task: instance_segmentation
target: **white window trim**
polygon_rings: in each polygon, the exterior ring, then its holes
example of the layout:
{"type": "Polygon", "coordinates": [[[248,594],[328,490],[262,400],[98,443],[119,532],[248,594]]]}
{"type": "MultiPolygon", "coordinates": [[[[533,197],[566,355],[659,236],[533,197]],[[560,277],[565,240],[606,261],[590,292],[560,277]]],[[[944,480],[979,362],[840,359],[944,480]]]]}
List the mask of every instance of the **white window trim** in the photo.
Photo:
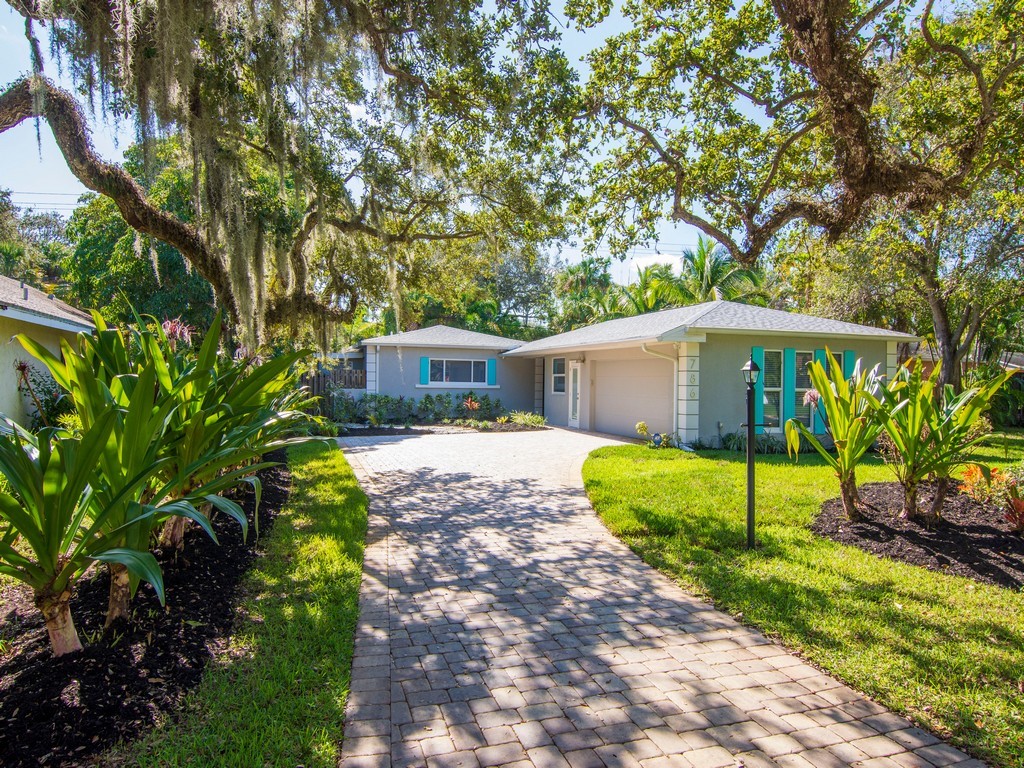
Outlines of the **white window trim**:
{"type": "Polygon", "coordinates": [[[564,357],[557,357],[552,358],[550,379],[550,394],[560,396],[568,396],[568,380],[567,376],[569,363],[568,358],[564,357]],[[563,372],[559,374],[555,372],[555,360],[563,360],[563,372]],[[559,391],[555,389],[555,377],[561,378],[563,382],[563,390],[559,391]]]}
{"type": "Polygon", "coordinates": [[[444,357],[445,358],[436,358],[428,357],[428,385],[416,384],[418,388],[464,389],[475,389],[482,388],[497,389],[499,385],[487,385],[487,360],[444,357]],[[484,363],[484,377],[482,381],[478,382],[467,382],[463,381],[453,382],[435,382],[429,381],[429,371],[434,361],[441,361],[446,364],[450,362],[462,362],[471,363],[471,373],[474,363],[484,363]]]}
{"type": "MultiPolygon", "coordinates": [[[[782,416],[784,412],[783,393],[784,389],[783,384],[785,380],[785,355],[784,350],[778,349],[765,349],[763,354],[776,353],[779,355],[780,363],[779,369],[780,373],[779,387],[767,387],[766,383],[762,385],[762,394],[763,396],[770,392],[778,392],[779,412],[778,416],[779,424],[776,426],[766,426],[762,427],[764,432],[774,434],[783,432],[782,416]]],[[[764,410],[762,405],[762,419],[765,419],[764,410]]]]}
{"type": "MultiPolygon", "coordinates": [[[[805,390],[796,385],[799,369],[799,364],[797,364],[797,369],[794,373],[794,419],[797,408],[802,406],[804,394],[811,389],[813,389],[813,384],[805,390]]],[[[808,355],[812,364],[814,361],[814,350],[795,350],[795,358],[801,355],[808,355]]],[[[808,429],[813,430],[814,416],[814,410],[812,407],[809,411],[808,422],[802,422],[808,429]]]]}

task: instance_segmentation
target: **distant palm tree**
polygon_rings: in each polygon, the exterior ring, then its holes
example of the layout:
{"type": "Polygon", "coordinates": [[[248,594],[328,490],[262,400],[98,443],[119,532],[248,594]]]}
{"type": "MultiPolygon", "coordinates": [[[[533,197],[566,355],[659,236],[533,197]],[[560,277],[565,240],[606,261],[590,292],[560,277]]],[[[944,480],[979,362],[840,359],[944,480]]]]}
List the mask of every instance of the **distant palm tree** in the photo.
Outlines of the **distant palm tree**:
{"type": "Polygon", "coordinates": [[[671,275],[659,281],[655,289],[660,299],[668,306],[681,306],[718,300],[725,300],[751,303],[762,297],[760,273],[742,266],[726,252],[711,241],[702,237],[698,237],[697,249],[686,249],[682,254],[682,267],[680,276],[671,275]]]}
{"type": "Polygon", "coordinates": [[[675,279],[671,266],[666,264],[652,264],[639,270],[637,281],[624,286],[613,286],[610,293],[614,310],[618,316],[634,316],[663,309],[668,306],[658,287],[663,283],[675,279]]]}

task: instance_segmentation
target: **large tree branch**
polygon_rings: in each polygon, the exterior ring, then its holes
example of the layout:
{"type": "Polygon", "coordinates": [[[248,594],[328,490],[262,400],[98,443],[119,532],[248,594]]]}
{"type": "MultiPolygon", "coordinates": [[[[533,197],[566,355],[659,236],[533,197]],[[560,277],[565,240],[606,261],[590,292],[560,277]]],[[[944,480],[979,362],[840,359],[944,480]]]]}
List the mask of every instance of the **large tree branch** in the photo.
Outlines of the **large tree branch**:
{"type": "Polygon", "coordinates": [[[92,146],[86,122],[76,102],[70,95],[42,77],[31,77],[14,82],[0,97],[0,134],[28,119],[39,117],[46,120],[71,172],[88,188],[111,199],[117,206],[123,218],[133,229],[156,238],[177,249],[212,286],[218,299],[226,309],[234,322],[238,322],[238,311],[225,265],[196,229],[151,204],[136,181],[122,169],[106,162],[96,154],[92,146]]]}
{"type": "Polygon", "coordinates": [[[479,230],[470,230],[434,233],[424,232],[410,233],[406,232],[393,233],[366,223],[362,218],[350,219],[343,219],[337,216],[327,216],[325,222],[339,231],[344,233],[361,234],[374,238],[386,244],[409,244],[420,241],[447,241],[473,239],[480,236],[484,233],[479,230]]]}

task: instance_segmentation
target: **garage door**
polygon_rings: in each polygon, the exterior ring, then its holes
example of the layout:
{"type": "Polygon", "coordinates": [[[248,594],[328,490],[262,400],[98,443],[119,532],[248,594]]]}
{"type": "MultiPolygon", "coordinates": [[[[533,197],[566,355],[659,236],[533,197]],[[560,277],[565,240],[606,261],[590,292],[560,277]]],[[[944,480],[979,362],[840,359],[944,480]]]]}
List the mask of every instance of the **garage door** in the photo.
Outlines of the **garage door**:
{"type": "Polygon", "coordinates": [[[597,431],[632,437],[636,437],[635,424],[640,421],[645,421],[652,432],[671,432],[673,427],[672,410],[672,387],[673,383],[672,366],[670,362],[657,359],[643,360],[595,361],[596,369],[594,380],[594,424],[597,431]]]}

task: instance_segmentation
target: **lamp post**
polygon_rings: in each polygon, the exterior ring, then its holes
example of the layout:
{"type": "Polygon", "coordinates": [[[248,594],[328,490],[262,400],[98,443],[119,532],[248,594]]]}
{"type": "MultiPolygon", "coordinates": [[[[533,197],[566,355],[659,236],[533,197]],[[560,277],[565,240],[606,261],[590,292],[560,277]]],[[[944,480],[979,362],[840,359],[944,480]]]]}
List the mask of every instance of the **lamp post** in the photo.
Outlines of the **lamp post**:
{"type": "Polygon", "coordinates": [[[747,538],[747,548],[752,550],[755,546],[754,490],[755,424],[755,412],[754,403],[755,389],[760,373],[760,367],[750,358],[741,370],[746,387],[746,400],[747,416],[746,420],[747,434],[747,450],[746,454],[747,468],[747,518],[746,522],[747,538]]]}

